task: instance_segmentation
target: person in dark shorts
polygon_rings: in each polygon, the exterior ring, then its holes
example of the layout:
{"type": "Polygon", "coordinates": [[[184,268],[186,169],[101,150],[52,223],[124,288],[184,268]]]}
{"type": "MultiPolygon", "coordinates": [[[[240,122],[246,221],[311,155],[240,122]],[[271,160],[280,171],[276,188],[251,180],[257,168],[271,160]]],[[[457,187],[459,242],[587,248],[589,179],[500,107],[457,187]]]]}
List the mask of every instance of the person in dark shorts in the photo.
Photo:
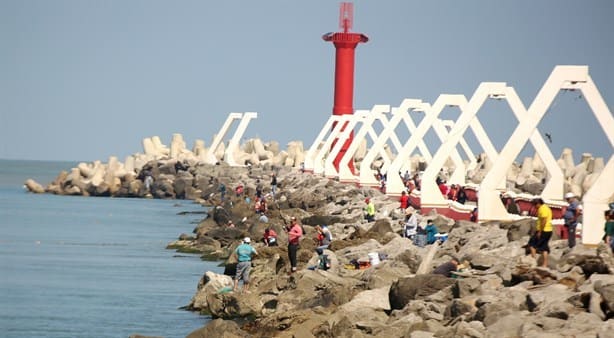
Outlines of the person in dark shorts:
{"type": "Polygon", "coordinates": [[[529,241],[530,252],[532,257],[536,258],[536,253],[540,252],[543,257],[542,267],[548,267],[548,255],[550,251],[549,245],[549,241],[552,235],[553,228],[552,223],[552,212],[549,206],[540,198],[537,198],[532,201],[537,211],[536,231],[529,241]]]}

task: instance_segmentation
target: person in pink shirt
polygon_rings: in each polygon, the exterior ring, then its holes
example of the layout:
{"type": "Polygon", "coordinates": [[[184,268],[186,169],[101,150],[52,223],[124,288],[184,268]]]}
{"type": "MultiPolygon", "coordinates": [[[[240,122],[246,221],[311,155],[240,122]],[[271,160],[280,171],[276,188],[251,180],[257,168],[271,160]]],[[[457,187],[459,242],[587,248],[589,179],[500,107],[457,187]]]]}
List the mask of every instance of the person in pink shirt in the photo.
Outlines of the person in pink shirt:
{"type": "Polygon", "coordinates": [[[288,254],[291,265],[291,269],[290,274],[296,272],[297,268],[297,253],[299,246],[299,241],[303,233],[302,229],[297,220],[295,216],[291,218],[291,223],[285,228],[288,233],[288,254]]]}

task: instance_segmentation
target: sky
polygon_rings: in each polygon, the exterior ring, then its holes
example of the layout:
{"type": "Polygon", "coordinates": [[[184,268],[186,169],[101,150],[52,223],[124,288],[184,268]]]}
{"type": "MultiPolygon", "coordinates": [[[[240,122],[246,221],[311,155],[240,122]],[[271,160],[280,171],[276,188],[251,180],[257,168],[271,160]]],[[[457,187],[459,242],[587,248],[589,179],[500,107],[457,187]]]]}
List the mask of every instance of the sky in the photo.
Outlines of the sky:
{"type": "MultiPolygon", "coordinates": [[[[208,146],[230,112],[258,112],[258,118],[251,122],[243,138],[259,137],[264,141],[278,141],[284,150],[289,141],[300,140],[308,148],[330,115],[333,107],[334,47],[320,38],[324,33],[338,31],[339,2],[319,0],[299,1],[201,1],[123,0],[91,1],[0,0],[0,158],[11,159],[93,161],[142,152],[142,139],[156,135],[167,145],[175,132],[182,134],[190,149],[197,138],[208,146]]],[[[589,65],[591,77],[611,110],[614,104],[614,1],[531,0],[501,1],[474,0],[408,1],[362,1],[354,1],[354,32],[366,33],[370,40],[356,48],[354,109],[370,109],[377,104],[397,106],[407,97],[432,102],[442,93],[463,94],[469,98],[482,81],[508,82],[528,107],[556,64],[589,65]]],[[[576,156],[584,152],[610,157],[614,150],[579,93],[561,93],[537,129],[552,136],[551,150],[557,159],[563,147],[572,147],[576,156]]],[[[504,104],[489,103],[477,115],[499,151],[518,123],[504,104]]],[[[443,111],[442,118],[456,119],[459,113],[451,108],[443,111]]]]}

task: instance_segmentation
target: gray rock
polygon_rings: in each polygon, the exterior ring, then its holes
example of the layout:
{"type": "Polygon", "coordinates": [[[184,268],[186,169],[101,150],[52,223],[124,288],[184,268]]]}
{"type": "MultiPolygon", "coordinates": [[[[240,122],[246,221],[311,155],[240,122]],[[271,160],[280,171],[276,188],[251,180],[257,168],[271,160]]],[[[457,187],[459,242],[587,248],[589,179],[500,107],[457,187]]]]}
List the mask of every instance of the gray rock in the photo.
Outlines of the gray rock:
{"type": "Polygon", "coordinates": [[[454,279],[447,278],[441,275],[429,274],[425,275],[418,275],[414,277],[409,277],[401,278],[397,281],[393,283],[390,289],[389,298],[392,309],[403,309],[411,300],[418,299],[422,299],[443,289],[451,286],[455,283],[454,279]]]}

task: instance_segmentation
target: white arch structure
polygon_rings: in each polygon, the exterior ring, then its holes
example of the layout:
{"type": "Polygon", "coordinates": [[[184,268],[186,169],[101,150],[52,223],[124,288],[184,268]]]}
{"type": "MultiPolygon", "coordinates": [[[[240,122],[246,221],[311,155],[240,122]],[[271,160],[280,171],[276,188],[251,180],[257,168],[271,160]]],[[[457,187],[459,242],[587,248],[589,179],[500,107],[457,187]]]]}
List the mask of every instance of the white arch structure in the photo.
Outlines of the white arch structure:
{"type": "MultiPolygon", "coordinates": [[[[502,150],[498,160],[494,164],[492,168],[486,175],[481,185],[478,206],[480,213],[480,218],[485,220],[494,219],[500,219],[504,213],[504,208],[499,199],[495,188],[497,183],[505,176],[505,172],[517,157],[526,143],[530,140],[537,131],[537,126],[560,91],[565,89],[580,90],[606,135],[608,141],[614,149],[614,118],[603,99],[588,72],[588,66],[556,66],[529,108],[525,118],[521,119],[512,135],[502,150]]],[[[605,167],[593,185],[584,195],[583,200],[584,210],[582,236],[583,244],[598,244],[603,234],[603,210],[607,210],[607,203],[614,189],[614,154],[612,154],[605,167]]],[[[562,190],[561,193],[557,199],[562,199],[562,190]]]]}
{"type": "Polygon", "coordinates": [[[240,145],[240,141],[247,128],[247,127],[251,120],[257,118],[258,113],[254,112],[244,112],[239,124],[233,136],[229,142],[228,146],[224,154],[224,160],[228,165],[233,166],[244,166],[244,164],[240,164],[235,161],[234,156],[240,145]]]}
{"type": "Polygon", "coordinates": [[[366,111],[362,111],[358,110],[353,114],[338,115],[341,116],[339,122],[335,125],[321,148],[319,148],[313,162],[313,174],[324,174],[324,166],[325,158],[330,157],[329,154],[334,146],[343,146],[339,144],[340,136],[342,132],[348,132],[353,131],[353,126],[357,120],[362,118],[366,111]]]}
{"type": "Polygon", "coordinates": [[[208,149],[205,156],[205,163],[212,164],[217,164],[218,160],[215,155],[216,151],[229,129],[233,122],[242,118],[244,114],[240,113],[230,113],[222,126],[220,130],[215,136],[211,145],[208,149]]]}
{"type": "MultiPolygon", "coordinates": [[[[469,161],[466,167],[466,171],[473,170],[477,165],[477,160],[475,154],[468,144],[463,136],[460,140],[460,145],[463,150],[469,161]]],[[[442,120],[442,124],[446,129],[446,134],[449,134],[451,130],[455,123],[455,121],[451,120],[442,120]]]]}
{"type": "Polygon", "coordinates": [[[325,138],[327,134],[331,135],[333,131],[333,127],[339,125],[339,122],[348,118],[352,116],[351,114],[347,114],[343,115],[331,115],[322,128],[312,144],[308,150],[305,155],[304,164],[304,171],[314,173],[315,159],[319,152],[319,149],[323,149],[325,146],[320,147],[325,138]]]}
{"type": "MultiPolygon", "coordinates": [[[[441,94],[430,108],[426,110],[426,115],[417,128],[416,133],[412,135],[388,170],[388,172],[396,173],[400,170],[416,147],[418,142],[422,139],[428,130],[433,127],[438,135],[442,142],[442,146],[436,151],[439,153],[441,149],[453,135],[454,128],[448,133],[438,116],[445,107],[458,107],[461,111],[461,117],[463,116],[467,102],[466,98],[462,95],[441,94]]],[[[441,164],[436,165],[438,173],[446,160],[451,157],[456,166],[454,173],[450,179],[450,183],[460,184],[464,184],[465,171],[464,164],[456,148],[456,144],[450,150],[440,156],[443,159],[441,164]]],[[[478,119],[471,118],[468,122],[480,144],[489,157],[494,156],[496,151],[478,119]]],[[[398,175],[389,175],[387,185],[387,194],[395,196],[400,195],[403,189],[403,185],[401,179],[398,175]]],[[[427,166],[427,170],[432,167],[435,156],[427,166]]],[[[422,181],[424,186],[425,179],[423,175],[422,181]]],[[[453,138],[460,139],[462,135],[453,138]]],[[[435,179],[433,176],[432,182],[434,185],[435,179]]],[[[439,197],[441,194],[437,188],[439,197]]]]}
{"type": "MultiPolygon", "coordinates": [[[[369,111],[360,111],[354,123],[362,122],[362,125],[354,135],[354,140],[361,140],[369,136],[374,144],[381,135],[377,133],[373,127],[373,123],[378,120],[382,125],[384,130],[390,125],[390,121],[385,115],[390,112],[390,105],[376,105],[369,111]]],[[[341,182],[341,172],[345,177],[354,176],[348,164],[353,161],[356,153],[362,142],[352,142],[346,151],[340,162],[339,171],[334,168],[333,161],[339,152],[342,144],[346,141],[349,136],[349,131],[346,131],[340,138],[340,142],[335,147],[328,156],[325,162],[325,175],[328,177],[339,177],[341,182]]],[[[374,149],[377,153],[382,155],[386,163],[390,163],[393,160],[388,155],[383,147],[378,148],[372,147],[368,149],[374,149]]],[[[394,134],[393,141],[396,147],[401,145],[398,139],[394,134]]],[[[353,181],[352,178],[343,182],[353,181]]]]}
{"type": "MultiPolygon", "coordinates": [[[[410,134],[415,133],[416,127],[414,122],[410,115],[411,111],[415,111],[424,110],[427,104],[418,99],[405,99],[399,107],[392,107],[392,116],[388,124],[380,134],[361,162],[358,177],[354,176],[351,172],[340,169],[339,177],[341,182],[358,181],[361,186],[378,186],[379,184],[371,171],[371,167],[377,156],[387,143],[391,139],[396,151],[396,157],[401,150],[402,146],[395,132],[398,125],[403,121],[410,134]]],[[[418,146],[425,158],[430,161],[431,155],[424,142],[421,139],[418,146]]]]}
{"type": "MultiPolygon", "coordinates": [[[[466,131],[477,118],[477,113],[488,99],[506,100],[515,116],[519,121],[527,120],[527,112],[515,90],[504,83],[481,83],[450,132],[450,136],[438,150],[429,166],[423,175],[421,197],[421,206],[426,209],[446,209],[451,203],[443,197],[434,181],[439,169],[444,163],[450,151],[455,149],[466,131]]],[[[555,159],[552,155],[538,130],[535,129],[530,136],[530,140],[536,151],[544,163],[551,176],[542,194],[546,199],[555,196],[562,196],[563,182],[563,174],[555,159]]],[[[492,192],[497,196],[497,200],[500,204],[499,192],[505,190],[507,167],[500,177],[492,192]]],[[[499,162],[501,156],[490,144],[491,152],[485,147],[489,160],[495,163],[499,162]]],[[[495,219],[506,219],[510,218],[505,208],[500,208],[495,219]]],[[[484,195],[484,189],[481,185],[480,190],[481,200],[484,195]]],[[[473,129],[476,134],[486,132],[473,129]]],[[[479,218],[484,219],[481,214],[479,218]]]]}

